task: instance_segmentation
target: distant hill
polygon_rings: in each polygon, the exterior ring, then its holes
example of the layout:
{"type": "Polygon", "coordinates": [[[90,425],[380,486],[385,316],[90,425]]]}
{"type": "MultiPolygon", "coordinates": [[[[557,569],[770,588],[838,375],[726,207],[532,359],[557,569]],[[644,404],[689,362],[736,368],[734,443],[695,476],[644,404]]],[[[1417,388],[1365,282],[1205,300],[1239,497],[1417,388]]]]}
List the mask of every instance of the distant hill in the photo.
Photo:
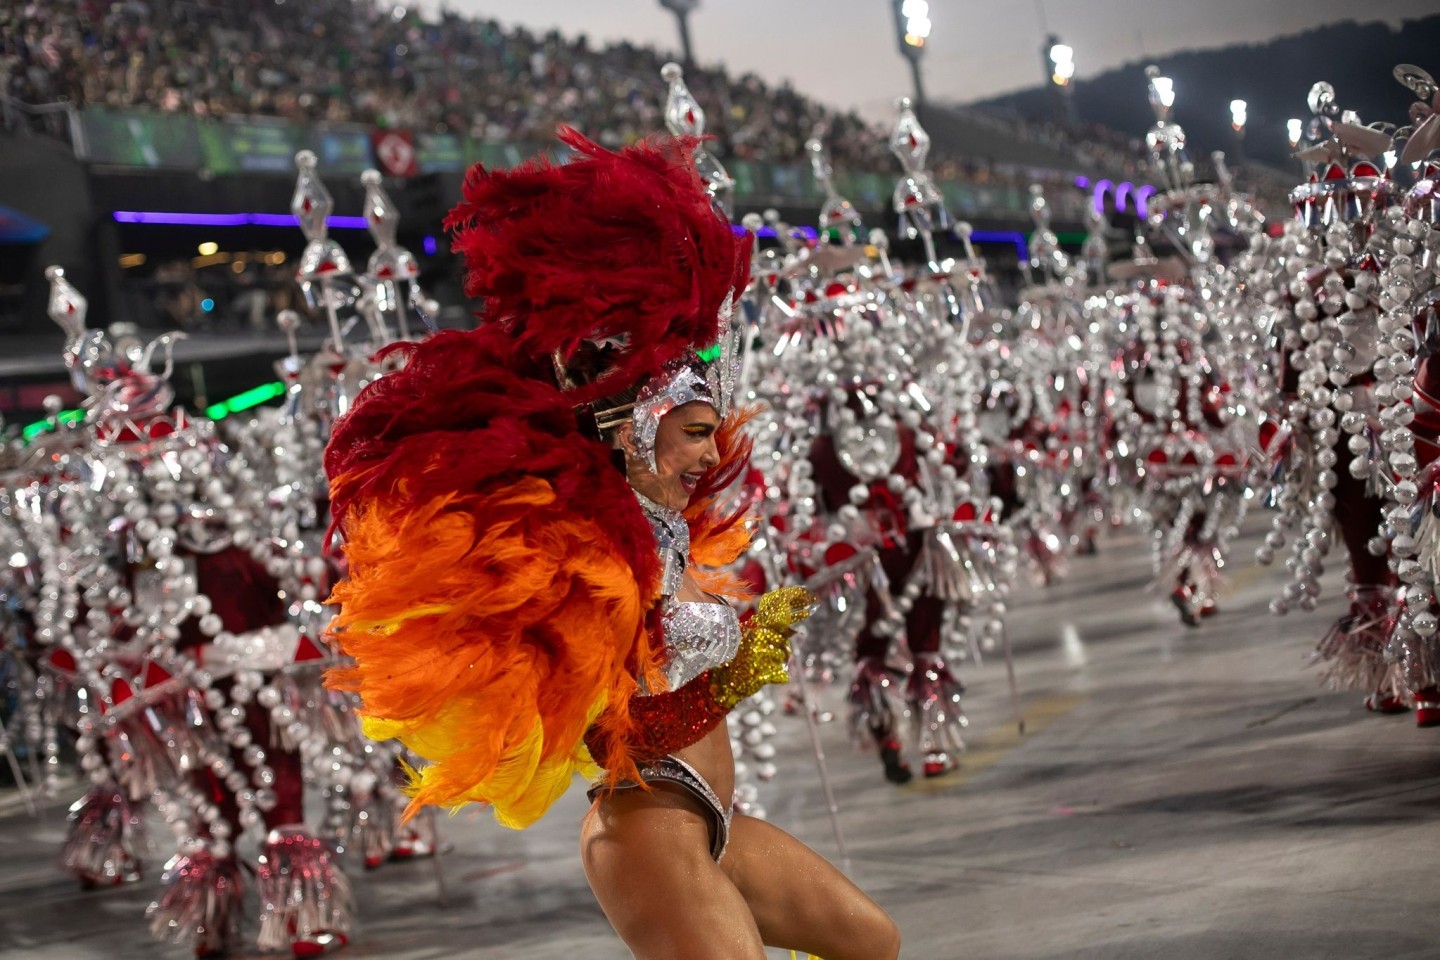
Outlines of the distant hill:
{"type": "MultiPolygon", "coordinates": [[[[1186,131],[1194,156],[1216,149],[1233,150],[1229,103],[1236,98],[1248,101],[1248,121],[1244,144],[1245,155],[1281,168],[1294,169],[1285,126],[1289,118],[1309,119],[1305,96],[1313,82],[1324,80],[1334,85],[1341,108],[1357,111],[1363,122],[1405,123],[1413,95],[1392,78],[1391,71],[1399,63],[1414,63],[1440,79],[1440,18],[1440,14],[1405,22],[1397,31],[1382,23],[1343,22],[1263,43],[1185,52],[1129,64],[1074,84],[1073,95],[1078,120],[1138,136],[1155,120],[1148,102],[1144,66],[1153,62],[1174,81],[1176,100],[1173,117],[1186,131]]],[[[985,112],[1043,122],[1055,119],[1051,90],[1039,87],[972,104],[985,112]]]]}

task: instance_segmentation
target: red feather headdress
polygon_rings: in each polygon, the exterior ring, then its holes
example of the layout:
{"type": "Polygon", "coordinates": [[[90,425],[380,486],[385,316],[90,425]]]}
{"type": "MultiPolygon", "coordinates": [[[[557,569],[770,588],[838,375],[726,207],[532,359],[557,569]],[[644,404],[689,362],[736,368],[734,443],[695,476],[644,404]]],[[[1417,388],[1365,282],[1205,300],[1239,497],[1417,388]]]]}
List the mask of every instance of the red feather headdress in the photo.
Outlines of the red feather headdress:
{"type": "Polygon", "coordinates": [[[716,341],[717,317],[727,296],[738,296],[748,282],[749,238],[739,239],[728,222],[716,212],[692,161],[699,138],[656,137],[613,154],[569,128],[561,127],[560,139],[577,153],[575,160],[561,166],[541,157],[508,172],[474,167],[467,179],[464,199],[445,221],[467,263],[466,294],[484,300],[484,322],[503,324],[524,357],[537,362],[556,354],[567,359],[583,341],[620,343],[604,378],[576,392],[577,404],[621,391],[660,371],[664,366],[716,341]]]}

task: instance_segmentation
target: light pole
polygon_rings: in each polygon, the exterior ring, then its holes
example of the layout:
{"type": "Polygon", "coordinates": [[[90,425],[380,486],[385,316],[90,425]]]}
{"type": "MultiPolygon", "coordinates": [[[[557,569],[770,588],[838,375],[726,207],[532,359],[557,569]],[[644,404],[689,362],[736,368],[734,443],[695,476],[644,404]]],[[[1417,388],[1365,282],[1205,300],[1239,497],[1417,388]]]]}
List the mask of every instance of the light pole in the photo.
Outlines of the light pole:
{"type": "Polygon", "coordinates": [[[926,0],[892,0],[901,54],[910,62],[915,92],[915,103],[918,110],[926,105],[919,59],[923,56],[925,46],[933,25],[929,19],[930,5],[926,0]]]}
{"type": "Polygon", "coordinates": [[[687,67],[693,66],[694,60],[688,22],[689,15],[699,6],[700,0],[659,0],[661,6],[671,11],[677,18],[682,50],[683,65],[687,67]]]}
{"type": "Polygon", "coordinates": [[[1045,67],[1048,82],[1051,86],[1055,97],[1055,114],[1058,123],[1066,127],[1072,126],[1075,120],[1073,104],[1071,82],[1075,73],[1074,51],[1072,47],[1060,41],[1058,37],[1051,34],[1042,48],[1042,57],[1045,67]]]}

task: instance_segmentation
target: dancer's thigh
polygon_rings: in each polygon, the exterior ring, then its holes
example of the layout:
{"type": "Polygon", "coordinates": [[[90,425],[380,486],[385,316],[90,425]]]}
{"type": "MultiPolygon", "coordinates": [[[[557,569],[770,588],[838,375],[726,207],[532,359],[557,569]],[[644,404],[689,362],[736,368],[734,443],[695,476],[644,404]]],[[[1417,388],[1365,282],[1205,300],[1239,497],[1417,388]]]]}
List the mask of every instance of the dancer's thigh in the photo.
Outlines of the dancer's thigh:
{"type": "Polygon", "coordinates": [[[650,794],[630,790],[600,799],[587,817],[582,830],[581,853],[587,878],[608,920],[638,960],[766,960],[762,940],[746,902],[727,875],[710,857],[710,823],[696,800],[658,785],[650,794]]]}
{"type": "Polygon", "coordinates": [[[766,945],[805,951],[827,960],[893,960],[899,955],[899,932],[885,911],[824,858],[774,825],[749,817],[735,816],[728,851],[720,864],[745,900],[766,945]]]}

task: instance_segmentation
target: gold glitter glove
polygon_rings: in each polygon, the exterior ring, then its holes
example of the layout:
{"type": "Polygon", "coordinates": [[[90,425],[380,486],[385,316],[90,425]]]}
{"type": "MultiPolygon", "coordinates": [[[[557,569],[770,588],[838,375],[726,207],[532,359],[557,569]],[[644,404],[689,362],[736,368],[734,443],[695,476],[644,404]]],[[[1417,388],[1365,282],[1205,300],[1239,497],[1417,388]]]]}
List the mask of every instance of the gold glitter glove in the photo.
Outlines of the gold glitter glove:
{"type": "Polygon", "coordinates": [[[743,627],[740,648],[735,658],[729,663],[710,671],[711,690],[716,703],[729,710],[767,685],[787,682],[789,678],[787,668],[790,652],[790,638],[796,625],[810,615],[813,598],[804,588],[788,587],[770,592],[761,597],[755,613],[743,627]]]}

